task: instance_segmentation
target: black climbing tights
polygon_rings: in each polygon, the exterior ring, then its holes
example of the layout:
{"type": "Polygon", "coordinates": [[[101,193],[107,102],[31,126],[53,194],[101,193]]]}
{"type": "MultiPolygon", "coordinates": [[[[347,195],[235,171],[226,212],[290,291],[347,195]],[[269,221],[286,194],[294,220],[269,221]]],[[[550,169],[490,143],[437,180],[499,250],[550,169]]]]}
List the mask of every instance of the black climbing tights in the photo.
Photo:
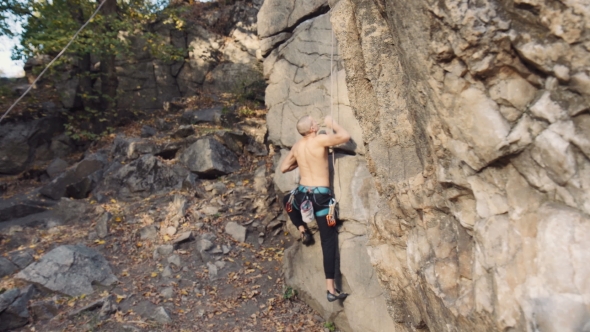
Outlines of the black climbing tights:
{"type": "MultiPolygon", "coordinates": [[[[318,225],[323,255],[323,265],[326,279],[335,279],[337,259],[338,241],[338,233],[336,227],[331,227],[327,225],[326,216],[316,217],[315,218],[318,225]]],[[[316,193],[309,196],[314,196],[309,200],[313,203],[314,211],[319,211],[326,208],[331,198],[331,195],[325,194],[320,194],[316,193]]],[[[297,208],[294,207],[288,214],[295,227],[303,226],[308,229],[302,219],[301,213],[297,205],[297,208]]],[[[297,193],[295,196],[295,205],[301,203],[305,194],[303,193],[297,193]]],[[[286,195],[283,204],[284,207],[290,195],[286,195]]]]}

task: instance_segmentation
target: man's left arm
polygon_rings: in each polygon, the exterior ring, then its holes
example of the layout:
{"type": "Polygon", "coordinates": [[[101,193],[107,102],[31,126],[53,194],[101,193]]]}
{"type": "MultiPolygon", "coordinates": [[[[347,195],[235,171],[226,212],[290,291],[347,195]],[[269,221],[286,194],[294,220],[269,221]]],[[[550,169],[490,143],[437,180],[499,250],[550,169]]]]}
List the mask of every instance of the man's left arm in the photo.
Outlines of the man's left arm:
{"type": "Polygon", "coordinates": [[[297,168],[298,166],[297,161],[294,154],[292,149],[291,149],[288,154],[283,161],[281,165],[281,172],[284,173],[291,171],[297,168]]]}

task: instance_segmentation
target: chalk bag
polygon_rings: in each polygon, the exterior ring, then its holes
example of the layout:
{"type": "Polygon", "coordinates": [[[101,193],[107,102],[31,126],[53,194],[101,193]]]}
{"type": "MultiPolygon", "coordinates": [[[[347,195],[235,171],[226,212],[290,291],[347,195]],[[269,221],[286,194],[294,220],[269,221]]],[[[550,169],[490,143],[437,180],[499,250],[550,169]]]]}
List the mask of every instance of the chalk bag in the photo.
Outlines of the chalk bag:
{"type": "Polygon", "coordinates": [[[313,221],[314,217],[314,211],[312,202],[307,198],[301,203],[300,208],[300,210],[302,215],[302,219],[305,223],[309,223],[313,221]]]}

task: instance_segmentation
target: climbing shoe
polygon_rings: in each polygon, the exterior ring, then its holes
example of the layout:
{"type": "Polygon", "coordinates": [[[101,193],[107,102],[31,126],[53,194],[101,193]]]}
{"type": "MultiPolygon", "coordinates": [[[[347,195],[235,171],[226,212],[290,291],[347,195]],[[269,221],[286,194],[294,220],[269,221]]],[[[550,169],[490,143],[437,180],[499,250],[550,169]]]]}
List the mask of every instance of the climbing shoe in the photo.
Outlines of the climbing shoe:
{"type": "Polygon", "coordinates": [[[327,299],[330,303],[331,302],[338,300],[343,300],[347,298],[348,294],[346,293],[340,293],[340,292],[336,295],[337,294],[333,294],[328,291],[327,292],[327,299]]]}
{"type": "Polygon", "coordinates": [[[308,246],[314,243],[314,240],[312,234],[309,232],[311,231],[306,230],[305,232],[301,233],[302,235],[301,239],[303,244],[307,246],[308,246]]]}

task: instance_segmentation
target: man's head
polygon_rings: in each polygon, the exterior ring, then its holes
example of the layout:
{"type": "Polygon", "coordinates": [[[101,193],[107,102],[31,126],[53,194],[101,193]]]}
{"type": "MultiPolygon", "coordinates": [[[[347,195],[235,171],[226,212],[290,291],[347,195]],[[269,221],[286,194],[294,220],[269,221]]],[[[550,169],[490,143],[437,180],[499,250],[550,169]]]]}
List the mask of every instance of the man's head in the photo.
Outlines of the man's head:
{"type": "Polygon", "coordinates": [[[313,132],[317,132],[319,128],[318,124],[314,121],[312,117],[308,115],[301,117],[298,121],[296,126],[299,133],[303,136],[305,136],[313,132]]]}

